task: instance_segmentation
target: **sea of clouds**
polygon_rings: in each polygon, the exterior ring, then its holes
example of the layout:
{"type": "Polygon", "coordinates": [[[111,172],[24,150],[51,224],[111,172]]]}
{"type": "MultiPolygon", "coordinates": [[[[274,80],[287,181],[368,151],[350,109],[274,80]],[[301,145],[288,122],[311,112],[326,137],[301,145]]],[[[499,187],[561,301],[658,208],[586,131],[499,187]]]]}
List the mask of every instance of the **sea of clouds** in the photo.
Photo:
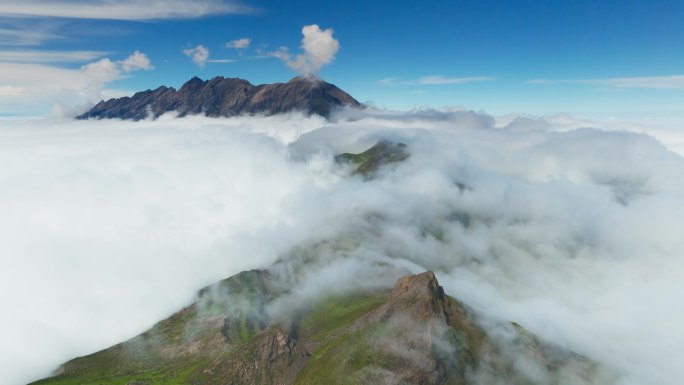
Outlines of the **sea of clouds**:
{"type": "Polygon", "coordinates": [[[0,294],[5,311],[0,319],[2,383],[19,384],[45,377],[63,361],[99,350],[136,335],[193,300],[197,289],[243,270],[266,267],[288,258],[298,248],[317,244],[319,260],[308,265],[293,294],[298,299],[349,287],[391,285],[397,271],[412,273],[433,269],[447,292],[491,318],[514,321],[544,338],[600,361],[621,373],[620,384],[678,384],[684,373],[683,281],[684,271],[684,135],[679,121],[588,120],[561,115],[540,118],[524,116],[495,117],[463,110],[371,111],[343,111],[331,121],[294,114],[266,117],[209,118],[164,116],[154,121],[0,120],[0,294]],[[381,169],[373,180],[351,175],[348,167],[333,162],[335,153],[363,151],[381,139],[406,143],[410,159],[381,169]]]}

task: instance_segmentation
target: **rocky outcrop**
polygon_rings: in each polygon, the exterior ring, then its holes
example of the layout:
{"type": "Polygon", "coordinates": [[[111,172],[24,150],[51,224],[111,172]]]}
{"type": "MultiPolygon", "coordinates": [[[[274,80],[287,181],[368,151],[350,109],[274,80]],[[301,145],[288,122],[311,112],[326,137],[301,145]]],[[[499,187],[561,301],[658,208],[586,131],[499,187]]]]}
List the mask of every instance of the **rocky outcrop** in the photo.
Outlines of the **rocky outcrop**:
{"type": "Polygon", "coordinates": [[[270,115],[293,111],[301,111],[308,114],[316,114],[326,117],[337,107],[361,107],[360,103],[348,94],[334,85],[318,79],[301,77],[296,77],[286,83],[265,84],[256,86],[243,79],[218,77],[205,81],[195,77],[183,85],[179,90],[163,86],[156,89],[139,92],[130,97],[124,97],[100,102],[85,113],[76,118],[81,119],[97,119],[108,118],[138,120],[150,117],[155,118],[167,112],[174,111],[181,116],[203,114],[213,117],[226,117],[244,114],[261,114],[270,115]]]}

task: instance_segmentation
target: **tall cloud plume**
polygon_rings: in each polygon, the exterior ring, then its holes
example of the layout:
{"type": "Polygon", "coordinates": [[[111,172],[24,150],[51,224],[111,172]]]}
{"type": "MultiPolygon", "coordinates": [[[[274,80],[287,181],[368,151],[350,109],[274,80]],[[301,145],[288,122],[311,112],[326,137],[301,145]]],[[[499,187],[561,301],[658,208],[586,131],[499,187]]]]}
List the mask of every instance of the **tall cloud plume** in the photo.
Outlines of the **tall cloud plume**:
{"type": "Polygon", "coordinates": [[[329,28],[322,31],[317,24],[307,25],[302,28],[303,39],[300,48],[304,52],[293,56],[285,46],[272,54],[280,59],[292,69],[304,76],[315,76],[318,71],[324,66],[331,63],[334,59],[340,47],[339,42],[333,36],[333,29],[329,28]]]}

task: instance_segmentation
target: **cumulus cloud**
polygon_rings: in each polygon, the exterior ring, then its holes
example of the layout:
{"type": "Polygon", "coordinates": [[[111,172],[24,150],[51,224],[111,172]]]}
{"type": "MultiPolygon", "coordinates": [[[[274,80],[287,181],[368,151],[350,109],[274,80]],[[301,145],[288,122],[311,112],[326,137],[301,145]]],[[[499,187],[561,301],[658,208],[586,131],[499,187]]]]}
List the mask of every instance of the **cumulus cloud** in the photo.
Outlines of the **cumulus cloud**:
{"type": "MultiPolygon", "coordinates": [[[[154,68],[147,56],[139,51],[134,51],[127,59],[116,61],[106,58],[87,64],[77,69],[68,69],[44,64],[20,62],[0,62],[0,82],[4,87],[0,92],[0,111],[7,113],[22,114],[42,108],[49,108],[55,103],[65,103],[75,105],[99,101],[106,91],[105,87],[110,83],[139,70],[149,70],[154,68]]],[[[91,55],[87,51],[84,56],[91,55]]],[[[36,58],[42,55],[36,53],[36,58]]]]}
{"type": "Polygon", "coordinates": [[[202,45],[198,45],[197,47],[183,50],[183,54],[191,58],[193,62],[199,66],[200,68],[204,68],[209,57],[209,49],[202,45]]]}
{"type": "Polygon", "coordinates": [[[202,0],[189,2],[184,0],[126,0],[114,2],[105,0],[62,0],[58,1],[44,0],[7,0],[0,3],[0,15],[12,17],[49,17],[95,19],[126,20],[141,20],[187,18],[194,18],[209,15],[251,13],[252,9],[233,1],[217,0],[202,0]]]}
{"type": "Polygon", "coordinates": [[[664,143],[644,134],[648,122],[595,122],[567,117],[509,117],[504,121],[471,111],[424,111],[409,113],[358,111],[338,115],[335,123],[299,115],[213,119],[201,117],[134,122],[109,121],[23,122],[0,120],[0,183],[0,246],[0,297],[12,313],[0,319],[0,337],[5,343],[0,357],[12,370],[2,372],[2,383],[24,383],[45,375],[61,361],[103,348],[136,334],[191,301],[196,289],[242,270],[280,264],[279,272],[298,285],[271,310],[286,309],[288,301],[314,298],[330,288],[380,287],[391,285],[398,275],[433,269],[448,292],[489,317],[518,323],[544,338],[619,370],[622,384],[677,384],[684,374],[681,347],[684,342],[681,303],[684,243],[679,230],[684,226],[684,158],[671,151],[671,139],[681,143],[682,131],[673,131],[664,143]],[[404,142],[412,156],[402,163],[382,169],[374,180],[362,180],[331,160],[334,153],[364,150],[380,138],[404,142]]]}
{"type": "Polygon", "coordinates": [[[99,84],[109,83],[121,76],[122,70],[122,66],[119,64],[112,61],[108,58],[105,58],[98,61],[84,65],[81,69],[85,74],[95,80],[99,84]]]}
{"type": "Polygon", "coordinates": [[[117,79],[126,74],[141,70],[149,70],[154,68],[146,54],[136,51],[124,60],[115,62],[107,58],[102,59],[96,62],[87,64],[81,67],[81,71],[93,80],[95,87],[100,87],[117,79]]]}
{"type": "Polygon", "coordinates": [[[240,38],[227,43],[225,45],[226,48],[238,49],[238,50],[247,48],[249,47],[251,43],[251,39],[249,38],[240,38]]]}
{"type": "Polygon", "coordinates": [[[301,47],[303,53],[299,54],[293,56],[285,46],[271,54],[280,59],[288,65],[293,70],[305,76],[313,76],[324,66],[332,62],[340,47],[339,43],[333,36],[333,28],[322,30],[315,24],[303,26],[302,31],[303,37],[301,47]]]}
{"type": "Polygon", "coordinates": [[[150,70],[154,68],[151,63],[151,62],[147,56],[139,51],[135,51],[135,52],[123,61],[121,63],[121,68],[124,73],[128,73],[140,70],[150,70]]]}

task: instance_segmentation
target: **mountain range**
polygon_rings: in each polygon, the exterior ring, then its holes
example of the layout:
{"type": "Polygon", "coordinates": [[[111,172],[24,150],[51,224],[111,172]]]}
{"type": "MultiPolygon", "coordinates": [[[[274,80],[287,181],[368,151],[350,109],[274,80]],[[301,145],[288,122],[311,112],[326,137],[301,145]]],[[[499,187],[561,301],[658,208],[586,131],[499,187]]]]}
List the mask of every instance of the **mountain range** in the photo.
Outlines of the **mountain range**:
{"type": "Polygon", "coordinates": [[[140,120],[150,117],[155,118],[167,112],[175,111],[180,116],[203,114],[212,117],[227,117],[245,114],[261,114],[268,115],[296,111],[328,117],[334,109],[342,107],[361,108],[361,104],[347,93],[334,85],[316,78],[296,77],[285,83],[264,84],[256,86],[246,80],[238,78],[226,78],[218,76],[210,80],[203,80],[195,77],[186,82],[180,89],[162,86],[154,90],[148,90],[136,93],[132,96],[100,101],[88,111],[76,118],[81,119],[93,119],[109,118],[133,120],[140,120]]]}

